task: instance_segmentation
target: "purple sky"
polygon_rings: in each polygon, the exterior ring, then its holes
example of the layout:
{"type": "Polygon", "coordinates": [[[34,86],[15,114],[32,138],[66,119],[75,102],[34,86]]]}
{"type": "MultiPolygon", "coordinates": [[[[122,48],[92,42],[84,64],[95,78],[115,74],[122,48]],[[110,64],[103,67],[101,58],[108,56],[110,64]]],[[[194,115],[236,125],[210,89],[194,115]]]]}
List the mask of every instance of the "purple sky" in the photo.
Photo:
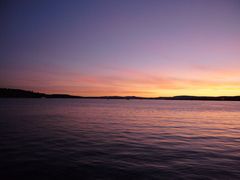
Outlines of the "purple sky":
{"type": "Polygon", "coordinates": [[[153,96],[166,96],[186,94],[193,95],[240,95],[240,0],[234,0],[120,0],[95,0],[77,1],[65,0],[13,1],[2,2],[1,8],[1,39],[0,84],[3,87],[20,88],[51,93],[67,93],[81,95],[130,95],[153,96]]]}

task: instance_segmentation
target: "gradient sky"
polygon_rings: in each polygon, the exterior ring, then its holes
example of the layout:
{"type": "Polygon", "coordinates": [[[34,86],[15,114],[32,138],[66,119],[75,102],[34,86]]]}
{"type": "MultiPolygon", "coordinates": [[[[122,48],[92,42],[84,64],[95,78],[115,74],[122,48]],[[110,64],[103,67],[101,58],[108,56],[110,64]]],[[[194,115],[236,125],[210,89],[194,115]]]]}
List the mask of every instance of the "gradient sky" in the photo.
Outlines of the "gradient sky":
{"type": "Polygon", "coordinates": [[[161,96],[188,95],[208,95],[212,96],[225,95],[240,95],[240,0],[84,0],[23,0],[19,1],[7,0],[1,1],[0,24],[1,29],[0,38],[1,43],[0,58],[0,87],[18,88],[50,93],[64,93],[87,96],[112,95],[161,96]]]}

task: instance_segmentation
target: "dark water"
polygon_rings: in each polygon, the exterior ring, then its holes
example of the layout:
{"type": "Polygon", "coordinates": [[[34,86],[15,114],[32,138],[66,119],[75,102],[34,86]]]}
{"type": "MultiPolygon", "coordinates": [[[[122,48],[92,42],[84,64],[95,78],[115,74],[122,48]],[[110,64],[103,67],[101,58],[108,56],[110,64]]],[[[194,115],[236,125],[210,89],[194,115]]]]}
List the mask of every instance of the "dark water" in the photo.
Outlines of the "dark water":
{"type": "Polygon", "coordinates": [[[61,99],[0,99],[0,179],[18,179],[22,178],[41,179],[240,179],[240,102],[217,102],[183,101],[119,100],[93,100],[61,99]]]}

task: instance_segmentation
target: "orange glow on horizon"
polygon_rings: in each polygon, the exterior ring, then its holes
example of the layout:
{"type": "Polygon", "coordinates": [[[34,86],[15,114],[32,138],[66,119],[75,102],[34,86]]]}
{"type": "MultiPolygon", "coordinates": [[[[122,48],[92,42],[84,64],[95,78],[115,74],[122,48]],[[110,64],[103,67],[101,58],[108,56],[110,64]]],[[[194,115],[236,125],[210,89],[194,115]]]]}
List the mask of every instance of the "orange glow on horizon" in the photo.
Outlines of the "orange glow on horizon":
{"type": "Polygon", "coordinates": [[[240,80],[239,82],[240,73],[232,71],[231,72],[223,71],[190,71],[187,77],[183,72],[181,78],[181,72],[177,71],[170,77],[166,76],[166,73],[162,72],[161,74],[157,75],[148,74],[136,71],[122,70],[115,74],[107,75],[90,75],[78,74],[58,75],[54,76],[50,74],[45,73],[45,76],[39,77],[39,74],[32,73],[34,78],[39,79],[38,84],[31,81],[23,81],[17,88],[27,89],[47,93],[57,93],[84,96],[135,96],[150,97],[169,96],[184,95],[207,96],[231,96],[240,95],[240,80]]]}

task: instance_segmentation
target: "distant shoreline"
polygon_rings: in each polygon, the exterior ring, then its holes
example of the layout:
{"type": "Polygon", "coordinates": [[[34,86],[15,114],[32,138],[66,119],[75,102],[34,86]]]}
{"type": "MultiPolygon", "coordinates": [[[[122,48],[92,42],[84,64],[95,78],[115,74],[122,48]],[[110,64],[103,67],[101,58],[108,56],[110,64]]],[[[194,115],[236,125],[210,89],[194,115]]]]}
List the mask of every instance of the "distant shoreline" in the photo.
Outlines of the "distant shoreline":
{"type": "Polygon", "coordinates": [[[77,96],[65,94],[48,94],[35,92],[26,90],[18,89],[4,88],[0,88],[0,98],[62,98],[81,99],[122,99],[131,100],[135,99],[144,100],[191,100],[210,101],[240,101],[240,96],[220,96],[216,97],[208,96],[183,96],[163,97],[148,97],[128,96],[77,96]]]}

